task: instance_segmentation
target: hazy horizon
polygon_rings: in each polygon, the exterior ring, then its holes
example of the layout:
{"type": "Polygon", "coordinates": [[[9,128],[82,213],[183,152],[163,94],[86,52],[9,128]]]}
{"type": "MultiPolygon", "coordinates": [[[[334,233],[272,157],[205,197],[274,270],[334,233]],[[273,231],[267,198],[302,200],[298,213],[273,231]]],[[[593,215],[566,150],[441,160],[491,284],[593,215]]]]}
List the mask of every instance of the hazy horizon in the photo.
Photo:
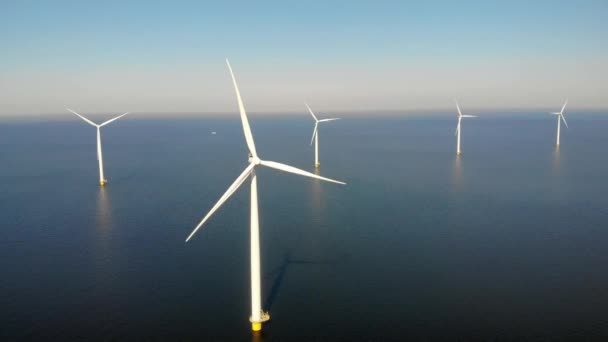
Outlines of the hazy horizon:
{"type": "MultiPolygon", "coordinates": [[[[315,111],[320,116],[338,116],[344,119],[351,119],[370,118],[370,114],[377,118],[442,118],[451,119],[456,117],[456,112],[455,108],[431,109],[392,110],[373,109],[367,110],[315,111]]],[[[193,112],[129,112],[127,119],[218,119],[239,120],[239,115],[237,111],[193,112]]],[[[560,110],[553,108],[478,108],[472,107],[466,109],[462,108],[464,113],[478,115],[482,117],[513,118],[521,117],[526,118],[545,118],[549,119],[553,117],[546,115],[551,111],[560,110]]],[[[35,113],[11,113],[0,116],[0,122],[72,121],[77,118],[67,110],[63,112],[35,113]]],[[[279,119],[298,118],[309,118],[309,112],[303,111],[280,111],[266,112],[248,111],[248,115],[254,118],[275,118],[279,119]]],[[[583,108],[571,108],[564,112],[569,120],[572,115],[576,118],[608,114],[608,108],[591,109],[583,108]]],[[[86,112],[76,110],[81,114],[94,121],[105,120],[123,113],[118,111],[112,112],[86,112]]]]}

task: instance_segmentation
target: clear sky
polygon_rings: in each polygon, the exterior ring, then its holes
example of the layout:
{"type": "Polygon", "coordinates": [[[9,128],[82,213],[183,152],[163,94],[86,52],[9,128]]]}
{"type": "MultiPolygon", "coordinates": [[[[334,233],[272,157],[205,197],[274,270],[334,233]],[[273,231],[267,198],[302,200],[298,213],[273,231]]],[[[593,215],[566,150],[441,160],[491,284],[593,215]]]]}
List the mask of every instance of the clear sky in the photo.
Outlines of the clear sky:
{"type": "Polygon", "coordinates": [[[64,104],[84,112],[235,112],[236,104],[224,58],[229,57],[233,66],[248,110],[265,112],[304,111],[304,100],[319,111],[444,109],[450,107],[454,98],[459,98],[465,108],[521,109],[526,108],[559,108],[567,96],[574,108],[608,109],[608,1],[236,1],[13,1],[0,1],[0,115],[63,113],[64,104]]]}

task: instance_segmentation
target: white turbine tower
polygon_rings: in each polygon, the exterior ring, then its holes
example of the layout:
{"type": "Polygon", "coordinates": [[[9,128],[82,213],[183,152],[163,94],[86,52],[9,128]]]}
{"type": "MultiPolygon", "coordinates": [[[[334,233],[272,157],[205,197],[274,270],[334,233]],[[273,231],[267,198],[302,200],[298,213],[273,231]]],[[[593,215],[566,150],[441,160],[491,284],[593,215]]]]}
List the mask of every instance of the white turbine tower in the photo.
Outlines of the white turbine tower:
{"type": "Polygon", "coordinates": [[[260,251],[259,238],[258,204],[257,187],[257,180],[255,168],[260,165],[286,172],[341,184],[345,183],[327,178],[318,176],[312,173],[298,169],[294,167],[271,161],[266,161],[259,158],[257,153],[245,110],[240,94],[235,77],[229,62],[226,60],[232,79],[236,94],[241,119],[246,142],[249,152],[249,164],[245,169],[230,186],[208,213],[193,230],[186,240],[187,243],[193,236],[222,204],[251,176],[251,190],[250,194],[251,198],[250,217],[250,251],[251,273],[251,315],[250,320],[253,331],[260,331],[262,327],[262,323],[268,320],[270,317],[268,313],[263,311],[261,305],[260,251]]]}
{"type": "Polygon", "coordinates": [[[564,116],[563,113],[568,102],[568,100],[566,100],[560,112],[552,112],[551,114],[557,115],[557,131],[556,146],[558,146],[559,148],[560,142],[560,121],[563,120],[563,121],[567,128],[568,128],[568,126],[564,116]]]}
{"type": "Polygon", "coordinates": [[[460,143],[461,129],[461,122],[462,118],[469,117],[475,117],[477,116],[469,115],[463,115],[459,107],[458,102],[456,102],[456,104],[458,112],[458,122],[456,130],[455,135],[457,135],[457,155],[461,155],[460,143]]]}
{"type": "Polygon", "coordinates": [[[76,115],[82,119],[86,122],[96,127],[97,129],[97,156],[99,167],[99,182],[102,187],[108,182],[104,177],[103,165],[102,150],[101,143],[100,128],[128,114],[130,112],[127,112],[114,118],[104,122],[101,124],[97,124],[88,119],[74,111],[72,109],[66,108],[67,110],[76,115]]]}
{"type": "Polygon", "coordinates": [[[307,103],[306,106],[311,115],[315,121],[315,124],[310,144],[312,145],[313,141],[315,142],[315,167],[318,168],[320,164],[319,165],[318,152],[318,127],[319,123],[323,122],[327,122],[341,119],[339,118],[334,118],[318,120],[317,118],[307,103]]]}

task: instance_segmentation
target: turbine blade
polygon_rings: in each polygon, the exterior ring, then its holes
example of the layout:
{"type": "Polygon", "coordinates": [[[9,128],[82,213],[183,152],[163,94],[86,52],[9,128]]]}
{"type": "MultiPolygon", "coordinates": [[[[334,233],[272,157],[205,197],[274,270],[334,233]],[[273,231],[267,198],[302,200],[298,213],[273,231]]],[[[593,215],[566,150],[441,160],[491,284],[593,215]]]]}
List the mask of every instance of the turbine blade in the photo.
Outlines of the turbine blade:
{"type": "Polygon", "coordinates": [[[101,145],[100,130],[98,126],[97,131],[97,160],[100,160],[101,156],[101,145]]]}
{"type": "Polygon", "coordinates": [[[462,115],[460,116],[464,118],[465,117],[476,117],[478,116],[470,115],[462,115]]]}
{"type": "Polygon", "coordinates": [[[319,176],[309,172],[281,163],[270,161],[263,161],[262,159],[261,164],[263,165],[272,168],[286,172],[313,178],[344,185],[346,183],[339,181],[319,176]]]}
{"type": "Polygon", "coordinates": [[[331,121],[340,120],[340,118],[332,118],[328,119],[324,119],[318,121],[320,122],[326,122],[331,121]]]}
{"type": "Polygon", "coordinates": [[[305,104],[309,112],[315,121],[319,121],[311,109],[308,104],[305,104]]]}
{"type": "Polygon", "coordinates": [[[194,229],[187,238],[186,241],[187,243],[193,236],[220,206],[238,189],[251,173],[255,165],[250,163],[247,167],[237,178],[230,186],[224,194],[223,194],[218,201],[211,209],[208,213],[200,222],[194,229]]]}
{"type": "Polygon", "coordinates": [[[79,114],[71,109],[66,107],[66,111],[67,110],[76,115],[82,119],[86,122],[96,127],[98,127],[100,126],[90,120],[79,114]]]}
{"type": "Polygon", "coordinates": [[[563,114],[563,112],[568,102],[568,100],[567,98],[560,112],[560,114],[563,114]]]}
{"type": "Polygon", "coordinates": [[[563,114],[560,115],[560,116],[567,128],[569,128],[567,123],[563,114]]]}
{"type": "Polygon", "coordinates": [[[257,157],[257,153],[256,151],[254,142],[250,127],[245,110],[238,87],[234,74],[228,59],[225,59],[230,72],[235,90],[237,96],[237,100],[241,119],[244,133],[246,141],[249,151],[253,157],[257,157]]]}
{"type": "Polygon", "coordinates": [[[458,112],[458,116],[460,117],[462,116],[461,109],[460,111],[459,105],[457,101],[455,101],[457,108],[458,112]]]}
{"type": "Polygon", "coordinates": [[[99,127],[105,126],[106,125],[126,115],[130,113],[128,112],[125,113],[107,121],[99,125],[99,127]]]}
{"type": "Polygon", "coordinates": [[[318,127],[318,122],[316,122],[315,125],[313,132],[313,135],[312,136],[310,145],[312,145],[312,144],[317,133],[318,127]]]}
{"type": "Polygon", "coordinates": [[[556,115],[560,115],[560,113],[558,112],[551,112],[550,114],[556,115]]]}

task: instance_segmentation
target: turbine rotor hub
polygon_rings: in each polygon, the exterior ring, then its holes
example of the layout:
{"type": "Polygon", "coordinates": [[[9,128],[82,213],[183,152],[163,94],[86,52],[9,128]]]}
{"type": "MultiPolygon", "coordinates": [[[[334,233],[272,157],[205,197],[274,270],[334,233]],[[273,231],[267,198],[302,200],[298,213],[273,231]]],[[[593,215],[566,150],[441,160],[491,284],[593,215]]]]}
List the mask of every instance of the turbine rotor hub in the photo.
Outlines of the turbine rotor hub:
{"type": "Polygon", "coordinates": [[[256,156],[257,157],[254,157],[250,155],[249,158],[249,162],[254,164],[255,165],[259,165],[261,164],[261,160],[256,156]]]}

